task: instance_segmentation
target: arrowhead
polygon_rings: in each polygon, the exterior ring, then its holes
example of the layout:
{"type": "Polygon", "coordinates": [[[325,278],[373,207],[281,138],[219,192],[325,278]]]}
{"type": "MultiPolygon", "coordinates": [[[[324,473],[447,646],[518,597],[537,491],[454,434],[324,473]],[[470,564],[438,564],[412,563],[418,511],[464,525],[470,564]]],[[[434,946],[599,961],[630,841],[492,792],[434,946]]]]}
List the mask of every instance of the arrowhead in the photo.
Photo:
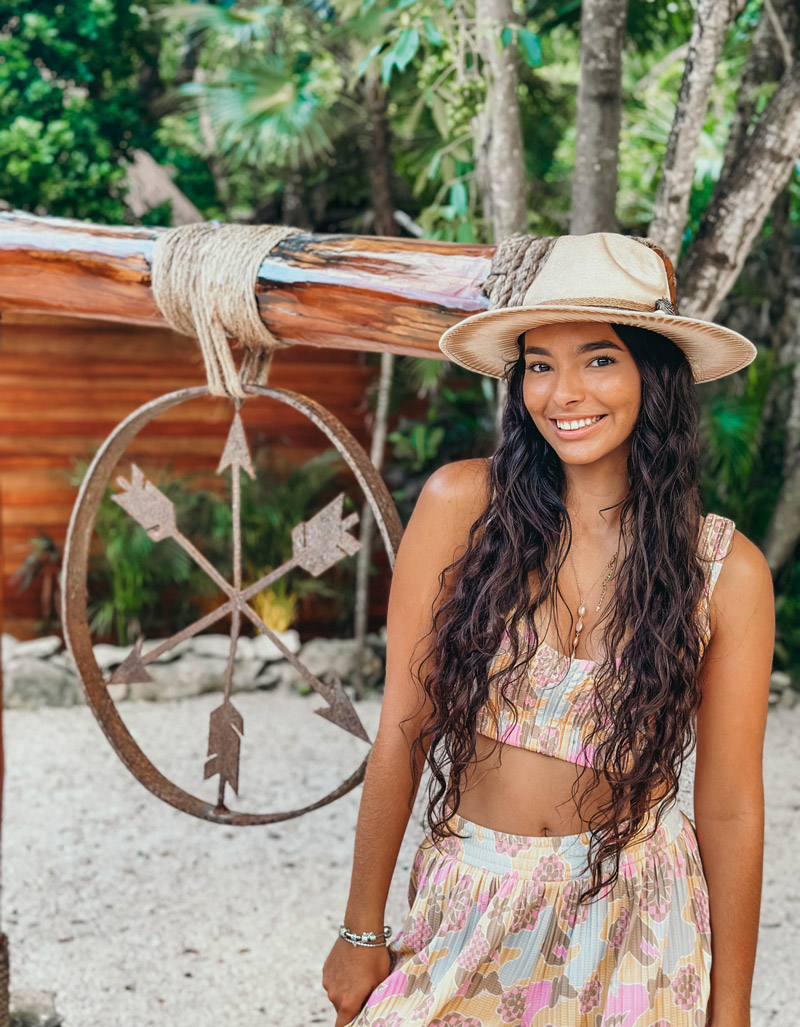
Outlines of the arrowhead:
{"type": "Polygon", "coordinates": [[[135,644],[134,648],[112,674],[107,684],[125,684],[145,682],[149,682],[153,680],[147,671],[142,656],[142,649],[143,639],[140,637],[135,644]]]}
{"type": "Polygon", "coordinates": [[[369,743],[370,739],[349,698],[346,694],[338,677],[334,676],[330,689],[333,694],[331,699],[327,699],[329,706],[313,710],[313,712],[369,743]]]}
{"type": "Polygon", "coordinates": [[[238,410],[234,415],[217,471],[218,474],[228,467],[232,468],[234,474],[237,468],[244,470],[253,479],[255,475],[240,414],[238,410]]]}

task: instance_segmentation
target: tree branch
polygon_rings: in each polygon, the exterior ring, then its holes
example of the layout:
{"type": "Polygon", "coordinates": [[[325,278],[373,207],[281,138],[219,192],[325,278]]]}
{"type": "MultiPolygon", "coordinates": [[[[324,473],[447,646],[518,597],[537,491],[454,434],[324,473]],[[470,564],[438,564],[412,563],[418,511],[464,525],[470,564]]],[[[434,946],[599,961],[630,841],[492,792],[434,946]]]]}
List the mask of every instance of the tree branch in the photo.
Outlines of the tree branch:
{"type": "Polygon", "coordinates": [[[701,318],[711,318],[738,276],[755,237],[761,228],[767,213],[789,176],[800,149],[800,63],[796,62],[783,75],[769,103],[760,116],[755,130],[746,142],[728,176],[718,181],[700,228],[679,271],[681,307],[682,313],[701,318]]]}
{"type": "Polygon", "coordinates": [[[584,0],[582,5],[580,39],[580,76],[577,105],[577,138],[572,187],[570,232],[576,234],[617,230],[616,201],[618,186],[618,158],[622,103],[621,80],[621,60],[628,5],[627,0],[584,0]]]}
{"type": "Polygon", "coordinates": [[[673,261],[677,261],[687,219],[697,151],[706,113],[711,88],[728,27],[744,6],[743,0],[699,0],[694,21],[680,89],[648,235],[662,246],[673,261]]]}

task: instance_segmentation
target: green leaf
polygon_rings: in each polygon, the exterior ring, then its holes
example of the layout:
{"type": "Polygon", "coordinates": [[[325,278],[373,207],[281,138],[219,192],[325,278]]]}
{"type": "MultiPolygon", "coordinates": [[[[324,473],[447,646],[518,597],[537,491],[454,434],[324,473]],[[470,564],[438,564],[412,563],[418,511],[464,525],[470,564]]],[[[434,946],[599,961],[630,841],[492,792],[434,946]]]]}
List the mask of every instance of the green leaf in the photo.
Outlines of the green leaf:
{"type": "Polygon", "coordinates": [[[474,227],[469,220],[462,220],[458,225],[456,237],[456,241],[461,243],[470,244],[476,242],[474,227]]]}
{"type": "Polygon", "coordinates": [[[417,27],[410,27],[403,30],[393,48],[395,56],[395,62],[399,70],[403,71],[416,54],[419,44],[419,33],[417,27]]]}
{"type": "Polygon", "coordinates": [[[373,46],[363,61],[359,64],[357,73],[360,77],[364,72],[374,56],[378,54],[384,45],[382,41],[373,46]]]}
{"type": "Polygon", "coordinates": [[[467,191],[463,182],[456,182],[451,186],[450,195],[450,203],[458,214],[466,215],[468,202],[467,191]]]}
{"type": "Polygon", "coordinates": [[[542,56],[541,46],[538,35],[524,28],[520,28],[518,32],[517,43],[519,51],[529,67],[540,67],[542,56]]]}
{"type": "Polygon", "coordinates": [[[446,108],[442,98],[438,93],[433,95],[433,101],[431,105],[431,112],[437,129],[442,138],[447,139],[449,134],[446,108]]]}
{"type": "Polygon", "coordinates": [[[442,36],[430,20],[429,18],[425,17],[422,22],[424,31],[427,39],[431,44],[439,46],[442,42],[442,36]]]}
{"type": "Polygon", "coordinates": [[[511,26],[505,25],[501,31],[500,39],[504,50],[512,40],[513,36],[513,32],[511,26]]]}

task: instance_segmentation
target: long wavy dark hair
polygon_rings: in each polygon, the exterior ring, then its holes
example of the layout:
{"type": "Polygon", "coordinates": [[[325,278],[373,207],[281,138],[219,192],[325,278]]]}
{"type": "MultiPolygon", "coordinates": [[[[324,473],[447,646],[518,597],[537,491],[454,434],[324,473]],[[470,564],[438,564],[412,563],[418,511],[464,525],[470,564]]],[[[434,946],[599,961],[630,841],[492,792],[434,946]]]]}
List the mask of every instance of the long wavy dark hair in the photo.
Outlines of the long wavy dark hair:
{"type": "MultiPolygon", "coordinates": [[[[621,849],[641,830],[651,807],[655,807],[653,830],[677,794],[681,766],[695,745],[694,718],[700,703],[701,622],[697,612],[704,586],[703,556],[698,552],[698,531],[702,510],[698,487],[699,448],[697,391],[685,353],[669,339],[644,328],[613,324],[613,328],[634,358],[641,376],[641,407],[630,441],[628,494],[619,507],[624,552],[617,566],[616,587],[601,619],[606,660],[594,666],[594,727],[586,744],[596,743],[592,763],[573,784],[573,800],[584,772],[591,772],[591,782],[578,799],[578,812],[603,780],[610,786],[610,799],[582,818],[591,834],[588,859],[592,882],[579,898],[583,903],[617,882],[621,849]]],[[[463,771],[476,756],[476,716],[490,694],[490,681],[501,674],[497,692],[517,717],[507,693],[514,675],[532,656],[540,642],[529,612],[561,594],[557,577],[571,546],[572,528],[564,502],[565,478],[561,460],[536,427],[522,399],[525,362],[521,335],[518,357],[506,364],[507,401],[502,420],[503,439],[489,463],[490,502],[470,528],[465,553],[441,573],[428,647],[414,674],[431,708],[410,748],[414,799],[425,763],[430,769],[426,822],[434,839],[455,833],[446,818],[459,807],[463,771]],[[490,675],[493,658],[507,637],[511,661],[490,675]],[[520,654],[520,638],[532,643],[520,654]],[[539,587],[533,596],[529,576],[539,587]]]]}

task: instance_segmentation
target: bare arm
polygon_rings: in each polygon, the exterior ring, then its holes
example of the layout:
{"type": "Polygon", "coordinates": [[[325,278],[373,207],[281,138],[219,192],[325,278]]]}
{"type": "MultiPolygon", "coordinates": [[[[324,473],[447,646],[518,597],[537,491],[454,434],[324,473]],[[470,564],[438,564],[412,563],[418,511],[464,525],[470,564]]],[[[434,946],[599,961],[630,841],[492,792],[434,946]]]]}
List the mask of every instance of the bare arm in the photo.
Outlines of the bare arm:
{"type": "MultiPolygon", "coordinates": [[[[379,728],[366,769],[355,837],[352,877],[344,921],[355,932],[373,931],[377,934],[383,929],[385,905],[399,850],[414,804],[409,802],[412,780],[409,754],[412,741],[419,733],[430,706],[414,677],[430,643],[430,631],[439,592],[441,572],[463,553],[470,527],[488,502],[488,461],[476,459],[455,462],[438,469],[425,484],[401,541],[394,570],[387,613],[387,653],[386,676],[379,728]]],[[[387,949],[358,948],[338,938],[323,970],[323,984],[339,1015],[335,1027],[344,1027],[355,1015],[370,992],[390,971],[387,949]]],[[[423,677],[430,669],[430,660],[422,668],[423,677]]],[[[419,754],[418,768],[424,760],[424,753],[419,754]]]]}
{"type": "Polygon", "coordinates": [[[712,636],[702,669],[703,697],[697,719],[697,757],[694,796],[697,835],[709,890],[712,953],[710,1027],[750,1027],[750,998],[758,933],[762,879],[764,819],[762,760],[775,634],[774,597],[770,570],[760,550],[736,530],[733,547],[725,558],[711,602],[712,636]]]}

